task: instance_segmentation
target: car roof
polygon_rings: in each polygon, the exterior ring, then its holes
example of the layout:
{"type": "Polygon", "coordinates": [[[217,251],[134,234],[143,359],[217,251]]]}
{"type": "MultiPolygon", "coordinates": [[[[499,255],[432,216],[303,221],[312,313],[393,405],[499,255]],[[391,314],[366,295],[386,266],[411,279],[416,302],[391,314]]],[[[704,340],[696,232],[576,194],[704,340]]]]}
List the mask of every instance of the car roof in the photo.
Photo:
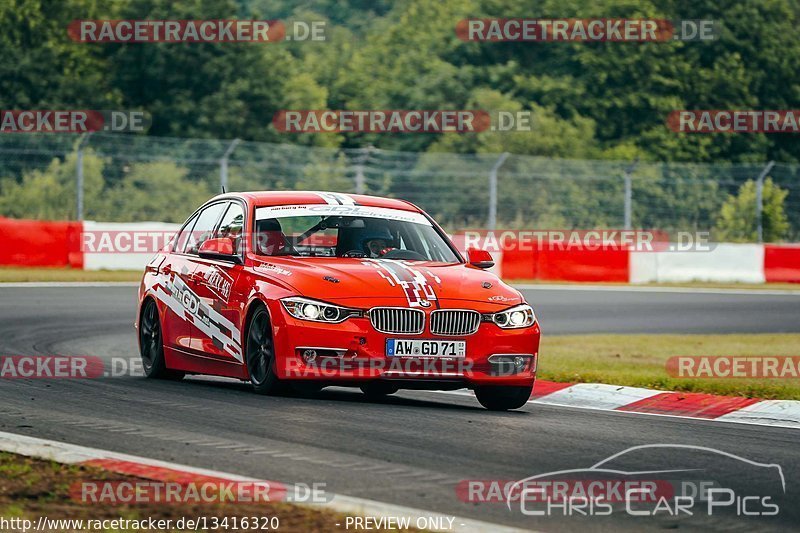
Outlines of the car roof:
{"type": "Polygon", "coordinates": [[[250,204],[259,207],[285,205],[328,204],[357,205],[371,207],[389,208],[409,211],[420,212],[420,209],[409,202],[403,200],[364,195],[322,191],[250,191],[246,192],[227,193],[214,198],[218,199],[236,197],[244,199],[250,204]]]}

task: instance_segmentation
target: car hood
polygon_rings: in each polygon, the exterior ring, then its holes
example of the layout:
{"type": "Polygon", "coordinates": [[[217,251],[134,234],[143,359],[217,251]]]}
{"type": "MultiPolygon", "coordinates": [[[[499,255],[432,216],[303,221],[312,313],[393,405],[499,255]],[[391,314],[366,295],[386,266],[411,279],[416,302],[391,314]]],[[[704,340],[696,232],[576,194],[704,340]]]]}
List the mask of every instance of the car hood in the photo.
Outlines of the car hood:
{"type": "Polygon", "coordinates": [[[255,272],[277,279],[293,288],[299,295],[354,307],[371,307],[377,305],[389,305],[418,307],[457,306],[457,301],[468,301],[484,304],[470,307],[483,311],[491,311],[509,307],[523,301],[520,293],[489,272],[464,264],[447,264],[419,261],[403,261],[379,259],[312,257],[275,257],[260,262],[254,266],[255,272]],[[431,306],[427,306],[425,301],[431,302],[431,306]]]}

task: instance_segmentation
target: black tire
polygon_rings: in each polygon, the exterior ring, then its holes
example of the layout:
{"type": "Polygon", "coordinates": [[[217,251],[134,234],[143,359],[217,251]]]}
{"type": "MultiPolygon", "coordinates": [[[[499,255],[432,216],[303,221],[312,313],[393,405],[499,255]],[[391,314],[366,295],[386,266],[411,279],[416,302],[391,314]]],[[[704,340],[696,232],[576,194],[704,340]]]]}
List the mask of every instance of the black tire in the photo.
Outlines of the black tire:
{"type": "Polygon", "coordinates": [[[248,324],[245,348],[245,358],[250,379],[253,389],[256,393],[267,395],[279,392],[281,383],[274,371],[275,359],[271,324],[267,310],[262,305],[253,311],[248,324]]]}
{"type": "Polygon", "coordinates": [[[530,398],[532,391],[532,385],[530,386],[492,386],[476,387],[475,394],[480,404],[489,410],[496,411],[502,411],[521,408],[530,398]]]}
{"type": "Polygon", "coordinates": [[[144,305],[140,316],[139,327],[140,355],[142,360],[145,376],[152,379],[161,379],[180,380],[186,375],[182,372],[167,369],[164,357],[164,348],[159,313],[154,300],[148,299],[144,305]]]}
{"type": "Polygon", "coordinates": [[[370,399],[379,399],[395,393],[400,389],[396,386],[388,383],[377,381],[373,381],[360,386],[361,391],[370,399]]]}

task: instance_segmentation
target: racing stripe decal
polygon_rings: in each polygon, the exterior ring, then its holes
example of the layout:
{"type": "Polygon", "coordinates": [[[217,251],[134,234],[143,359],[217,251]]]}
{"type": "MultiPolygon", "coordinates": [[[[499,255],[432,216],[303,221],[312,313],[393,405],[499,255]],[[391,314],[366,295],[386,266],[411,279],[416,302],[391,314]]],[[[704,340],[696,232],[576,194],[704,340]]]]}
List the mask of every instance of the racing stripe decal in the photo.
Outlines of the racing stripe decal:
{"type": "Polygon", "coordinates": [[[399,285],[403,290],[410,307],[429,307],[431,303],[439,305],[437,297],[433,287],[421,271],[402,261],[378,259],[367,259],[363,264],[372,266],[378,270],[378,274],[389,282],[391,286],[399,285]],[[430,302],[428,305],[423,305],[425,301],[430,302]]]}
{"type": "Polygon", "coordinates": [[[314,193],[321,197],[327,204],[332,205],[356,205],[355,201],[347,195],[339,193],[327,192],[320,192],[314,191],[314,193]]]}
{"type": "Polygon", "coordinates": [[[160,283],[154,287],[156,297],[173,311],[176,315],[197,327],[199,331],[212,339],[214,345],[228,353],[239,362],[243,362],[242,348],[240,344],[241,332],[235,325],[217,310],[203,303],[199,296],[191,290],[179,276],[172,274],[163,287],[160,283]]]}

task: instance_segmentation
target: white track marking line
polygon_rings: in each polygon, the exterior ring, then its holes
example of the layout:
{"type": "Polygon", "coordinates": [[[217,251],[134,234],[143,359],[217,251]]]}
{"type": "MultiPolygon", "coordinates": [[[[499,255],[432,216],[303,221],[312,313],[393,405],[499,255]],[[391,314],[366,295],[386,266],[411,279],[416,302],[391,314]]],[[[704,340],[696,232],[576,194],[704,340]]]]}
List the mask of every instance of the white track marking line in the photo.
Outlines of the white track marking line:
{"type": "MultiPolygon", "coordinates": [[[[226,479],[231,481],[256,482],[264,480],[228,473],[178,464],[60,442],[4,432],[0,432],[0,450],[21,455],[46,459],[62,463],[73,464],[98,459],[110,459],[131,462],[144,465],[172,469],[202,476],[226,479]]],[[[331,500],[325,503],[294,503],[298,505],[317,508],[326,508],[337,512],[355,515],[378,517],[408,517],[414,522],[419,518],[436,518],[447,524],[447,518],[454,518],[453,528],[439,531],[458,531],[480,533],[514,533],[532,530],[513,528],[457,516],[343,495],[329,493],[331,500]]],[[[291,484],[287,484],[287,491],[291,489],[291,484]]]]}

